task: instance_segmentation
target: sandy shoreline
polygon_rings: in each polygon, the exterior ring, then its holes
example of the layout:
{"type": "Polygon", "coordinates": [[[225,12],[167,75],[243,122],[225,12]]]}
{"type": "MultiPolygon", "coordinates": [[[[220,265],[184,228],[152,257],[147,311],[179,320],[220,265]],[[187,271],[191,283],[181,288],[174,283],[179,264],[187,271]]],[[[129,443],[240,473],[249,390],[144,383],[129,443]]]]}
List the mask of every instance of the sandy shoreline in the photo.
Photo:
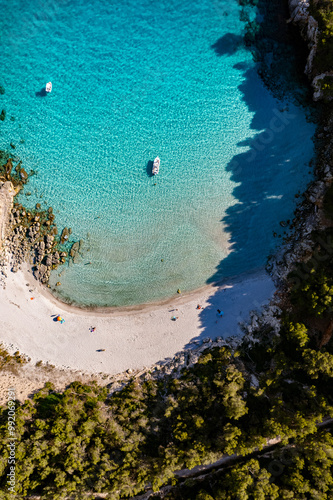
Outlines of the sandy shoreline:
{"type": "Polygon", "coordinates": [[[5,289],[0,288],[0,309],[1,327],[0,340],[11,353],[17,350],[30,357],[33,364],[40,360],[51,363],[57,367],[74,370],[81,370],[87,373],[100,373],[117,374],[129,369],[135,370],[150,366],[158,361],[173,357],[178,352],[191,345],[194,340],[202,341],[206,336],[214,339],[219,336],[226,337],[242,333],[237,322],[247,320],[250,311],[269,301],[275,290],[274,284],[268,274],[263,270],[238,282],[229,282],[220,286],[209,286],[185,296],[172,299],[161,304],[146,306],[138,310],[90,311],[83,310],[61,303],[35,281],[31,274],[26,270],[15,273],[8,272],[5,289]],[[59,314],[66,320],[63,324],[54,321],[54,316],[59,314]],[[222,319],[217,316],[218,307],[226,313],[222,319]],[[196,304],[202,304],[203,310],[196,310],[196,304]],[[178,316],[177,322],[170,319],[173,315],[178,316]],[[94,333],[89,332],[92,326],[97,328],[94,333]]]}

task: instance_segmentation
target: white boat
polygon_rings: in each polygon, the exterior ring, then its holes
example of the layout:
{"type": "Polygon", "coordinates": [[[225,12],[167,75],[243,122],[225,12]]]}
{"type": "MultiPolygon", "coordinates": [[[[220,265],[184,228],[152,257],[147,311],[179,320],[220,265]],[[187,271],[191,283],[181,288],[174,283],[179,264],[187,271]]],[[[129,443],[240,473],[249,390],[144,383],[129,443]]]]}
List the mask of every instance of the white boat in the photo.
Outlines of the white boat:
{"type": "Polygon", "coordinates": [[[160,162],[160,158],[158,157],[156,157],[153,163],[152,171],[152,175],[155,175],[159,173],[160,162]]]}
{"type": "Polygon", "coordinates": [[[46,84],[46,88],[45,90],[50,93],[52,90],[52,84],[53,83],[49,82],[46,84]]]}

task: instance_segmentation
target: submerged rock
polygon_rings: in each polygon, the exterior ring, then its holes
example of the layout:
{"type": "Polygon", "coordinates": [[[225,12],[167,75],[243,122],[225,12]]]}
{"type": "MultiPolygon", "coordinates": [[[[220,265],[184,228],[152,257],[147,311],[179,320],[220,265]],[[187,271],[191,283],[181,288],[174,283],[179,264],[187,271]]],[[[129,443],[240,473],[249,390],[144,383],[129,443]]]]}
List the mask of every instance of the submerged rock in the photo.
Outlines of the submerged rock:
{"type": "Polygon", "coordinates": [[[73,258],[73,260],[74,264],[78,264],[80,261],[80,255],[77,253],[76,253],[73,258]]]}
{"type": "MultiPolygon", "coordinates": [[[[20,176],[22,180],[22,181],[26,182],[28,178],[28,175],[24,168],[23,167],[20,171],[20,176]]],[[[28,196],[28,193],[27,194],[28,196]]]]}
{"type": "Polygon", "coordinates": [[[62,232],[61,235],[60,241],[62,245],[63,244],[68,241],[69,236],[69,232],[67,227],[65,227],[62,232]]]}
{"type": "Polygon", "coordinates": [[[0,115],[0,120],[3,121],[5,120],[6,114],[6,112],[3,108],[0,115]]]}
{"type": "Polygon", "coordinates": [[[75,242],[72,246],[70,250],[70,255],[73,259],[74,258],[79,250],[79,242],[75,242]]]}

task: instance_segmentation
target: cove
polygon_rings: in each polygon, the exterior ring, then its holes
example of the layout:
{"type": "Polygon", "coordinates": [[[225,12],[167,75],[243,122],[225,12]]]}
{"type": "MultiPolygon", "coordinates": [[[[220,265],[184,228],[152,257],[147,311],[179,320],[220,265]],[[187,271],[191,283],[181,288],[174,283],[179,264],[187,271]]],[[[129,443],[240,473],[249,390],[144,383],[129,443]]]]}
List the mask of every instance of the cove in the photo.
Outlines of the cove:
{"type": "Polygon", "coordinates": [[[272,233],[282,234],[279,221],[291,218],[296,205],[295,193],[304,190],[312,177],[309,166],[313,153],[314,124],[307,119],[307,110],[286,98],[278,100],[262,85],[251,53],[244,45],[245,25],[238,2],[198,0],[184,6],[181,1],[115,1],[111,4],[101,0],[86,2],[82,0],[51,2],[13,0],[9,5],[2,2],[0,57],[5,94],[1,98],[1,105],[8,112],[0,128],[0,148],[5,150],[13,142],[26,170],[32,169],[37,172],[26,189],[32,196],[21,196],[22,203],[32,206],[36,203],[52,205],[59,226],[71,226],[73,241],[83,239],[84,245],[80,262],[66,268],[59,279],[59,271],[53,273],[51,285],[60,280],[56,293],[63,300],[83,306],[124,306],[159,300],[174,295],[177,290],[190,291],[207,283],[261,268],[279,241],[272,233]],[[162,159],[159,177],[150,177],[151,162],[157,155],[162,159]],[[52,81],[53,92],[47,95],[43,90],[47,81],[52,81]]]}

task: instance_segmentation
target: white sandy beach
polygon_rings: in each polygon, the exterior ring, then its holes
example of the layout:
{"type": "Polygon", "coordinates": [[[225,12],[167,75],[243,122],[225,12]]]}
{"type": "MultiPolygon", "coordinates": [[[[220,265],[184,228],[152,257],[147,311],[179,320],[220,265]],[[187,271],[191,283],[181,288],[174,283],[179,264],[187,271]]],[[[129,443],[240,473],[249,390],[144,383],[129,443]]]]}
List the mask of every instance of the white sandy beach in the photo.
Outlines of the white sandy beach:
{"type": "Polygon", "coordinates": [[[259,309],[261,305],[268,302],[275,290],[274,283],[264,270],[254,275],[245,277],[218,287],[209,286],[189,294],[171,299],[167,302],[145,306],[132,310],[86,311],[60,303],[26,271],[14,273],[9,272],[4,289],[0,287],[0,340],[12,354],[16,349],[30,357],[33,364],[40,360],[51,363],[57,367],[83,371],[87,373],[101,373],[116,374],[129,369],[135,370],[150,366],[160,360],[173,357],[176,353],[191,345],[194,340],[202,340],[207,337],[214,339],[219,336],[225,337],[241,334],[238,322],[248,320],[250,311],[259,309]],[[60,314],[66,321],[62,324],[54,321],[54,316],[60,314]],[[219,318],[217,314],[218,308],[224,311],[224,317],[219,318]],[[96,327],[95,333],[90,333],[90,327],[96,327]],[[196,308],[199,303],[203,307],[200,311],[196,308]],[[179,318],[175,321],[170,320],[174,315],[179,318]]]}

